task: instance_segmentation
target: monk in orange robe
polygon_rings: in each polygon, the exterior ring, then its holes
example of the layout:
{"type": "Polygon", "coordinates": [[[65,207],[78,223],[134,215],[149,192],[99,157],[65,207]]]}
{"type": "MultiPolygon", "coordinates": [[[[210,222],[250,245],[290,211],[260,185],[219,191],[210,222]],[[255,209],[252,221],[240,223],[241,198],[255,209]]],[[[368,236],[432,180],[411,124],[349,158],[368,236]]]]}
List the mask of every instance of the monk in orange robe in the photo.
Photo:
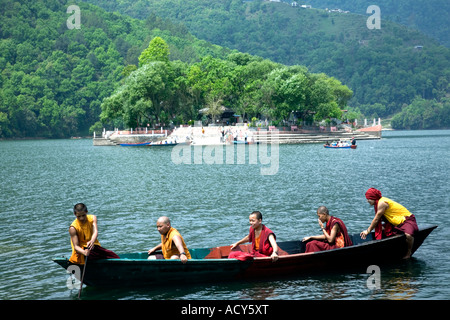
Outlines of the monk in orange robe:
{"type": "Polygon", "coordinates": [[[149,255],[158,250],[162,250],[163,255],[165,259],[180,259],[182,263],[186,263],[188,259],[192,259],[190,253],[181,234],[175,228],[171,227],[170,219],[165,216],[161,216],[157,221],[157,227],[158,231],[161,235],[161,243],[156,246],[148,251],[149,255]]]}
{"type": "Polygon", "coordinates": [[[76,218],[69,227],[69,232],[71,240],[72,254],[69,260],[71,263],[83,265],[85,262],[85,257],[89,256],[90,260],[105,259],[116,259],[120,257],[113,252],[102,247],[101,246],[98,240],[98,236],[97,217],[94,215],[87,215],[88,211],[86,205],[82,203],[79,203],[74,206],[74,214],[76,218]]]}

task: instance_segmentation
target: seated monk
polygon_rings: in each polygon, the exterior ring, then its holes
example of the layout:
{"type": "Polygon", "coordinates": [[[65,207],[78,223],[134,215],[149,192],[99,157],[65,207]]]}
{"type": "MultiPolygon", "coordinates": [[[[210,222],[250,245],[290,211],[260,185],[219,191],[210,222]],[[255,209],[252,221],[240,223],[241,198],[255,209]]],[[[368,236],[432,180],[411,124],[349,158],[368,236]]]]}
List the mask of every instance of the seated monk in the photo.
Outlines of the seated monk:
{"type": "Polygon", "coordinates": [[[374,206],[375,215],[369,227],[360,233],[361,238],[365,239],[368,234],[373,230],[375,230],[375,238],[380,239],[400,233],[405,234],[407,247],[407,252],[403,258],[406,259],[410,258],[414,241],[414,235],[418,230],[418,226],[414,215],[403,206],[400,204],[388,198],[382,196],[380,191],[374,188],[369,188],[365,195],[367,200],[370,205],[374,206]]]}
{"type": "Polygon", "coordinates": [[[353,245],[349,236],[345,225],[342,220],[337,218],[330,215],[328,210],[326,206],[321,206],[317,209],[318,221],[319,225],[322,231],[322,235],[306,237],[301,241],[306,242],[306,252],[314,252],[335,249],[353,245]],[[323,223],[326,223],[326,227],[324,227],[323,223]]]}
{"type": "Polygon", "coordinates": [[[165,216],[161,216],[157,221],[157,227],[158,231],[161,235],[161,242],[156,246],[148,251],[149,255],[158,250],[162,250],[163,255],[165,259],[180,259],[182,263],[186,263],[188,259],[192,259],[190,254],[183,238],[176,228],[171,227],[170,219],[165,216]]]}
{"type": "MultiPolygon", "coordinates": [[[[276,237],[274,233],[268,228],[262,224],[262,214],[258,211],[253,211],[249,217],[250,226],[249,234],[242,239],[235,243],[231,245],[231,250],[235,249],[239,245],[243,243],[252,242],[252,251],[248,257],[271,257],[272,261],[274,262],[278,260],[278,247],[276,241],[276,237]]],[[[240,251],[232,251],[228,257],[229,258],[234,258],[242,260],[242,256],[246,256],[247,255],[240,251]]]]}
{"type": "Polygon", "coordinates": [[[72,223],[69,228],[70,239],[71,239],[72,254],[69,260],[72,263],[81,265],[85,265],[85,257],[89,256],[89,259],[93,260],[102,259],[117,259],[120,257],[112,251],[106,249],[100,246],[98,239],[97,217],[94,215],[88,215],[88,211],[86,205],[82,203],[78,203],[74,207],[73,211],[76,218],[72,223]]]}

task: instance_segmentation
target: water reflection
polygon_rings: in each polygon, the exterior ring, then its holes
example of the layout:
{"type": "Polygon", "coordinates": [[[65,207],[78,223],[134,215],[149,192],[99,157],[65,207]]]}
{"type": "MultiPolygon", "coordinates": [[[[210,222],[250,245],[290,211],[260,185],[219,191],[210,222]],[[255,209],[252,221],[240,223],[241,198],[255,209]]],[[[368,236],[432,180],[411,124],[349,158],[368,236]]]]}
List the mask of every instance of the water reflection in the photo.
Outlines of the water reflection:
{"type": "Polygon", "coordinates": [[[416,259],[414,257],[408,260],[400,262],[394,265],[391,264],[383,266],[381,278],[381,288],[380,292],[375,293],[375,298],[378,298],[394,300],[407,300],[415,298],[421,287],[420,281],[417,280],[420,279],[424,276],[424,270],[426,270],[426,265],[425,261],[416,259]]]}
{"type": "MultiPolygon", "coordinates": [[[[87,287],[83,289],[82,299],[89,300],[115,299],[120,300],[251,300],[351,300],[357,299],[362,300],[374,299],[405,300],[417,298],[417,294],[423,286],[420,281],[424,276],[424,270],[426,270],[426,263],[422,260],[413,258],[408,261],[381,265],[381,288],[377,290],[367,288],[367,280],[370,274],[361,272],[362,268],[356,269],[350,269],[346,272],[326,274],[311,274],[300,276],[281,277],[265,281],[250,280],[213,284],[204,284],[181,287],[175,286],[165,286],[138,288],[95,288],[87,287]]],[[[73,299],[77,298],[78,291],[73,290],[68,296],[73,299]]]]}

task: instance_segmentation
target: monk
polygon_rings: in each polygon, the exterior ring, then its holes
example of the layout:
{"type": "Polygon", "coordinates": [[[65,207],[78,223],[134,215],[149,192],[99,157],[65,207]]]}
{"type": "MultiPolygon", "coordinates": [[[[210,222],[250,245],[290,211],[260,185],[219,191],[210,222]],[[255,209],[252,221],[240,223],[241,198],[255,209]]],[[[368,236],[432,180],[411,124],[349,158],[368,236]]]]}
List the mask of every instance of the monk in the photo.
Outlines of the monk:
{"type": "Polygon", "coordinates": [[[398,233],[402,233],[406,235],[407,251],[403,259],[407,259],[411,257],[415,234],[418,230],[418,226],[414,215],[403,206],[389,198],[383,197],[380,191],[374,188],[369,188],[365,195],[367,200],[370,205],[374,206],[375,215],[369,227],[360,233],[361,238],[365,239],[368,234],[373,230],[375,230],[375,238],[380,239],[394,235],[398,233]]]}
{"type": "Polygon", "coordinates": [[[190,254],[183,238],[176,228],[171,227],[171,223],[169,217],[163,216],[158,219],[156,224],[158,231],[161,235],[161,243],[156,246],[148,251],[149,255],[158,250],[162,250],[163,255],[165,259],[180,259],[182,263],[186,263],[188,259],[192,259],[190,254]]]}
{"type": "Polygon", "coordinates": [[[113,252],[102,247],[101,246],[98,240],[98,234],[97,217],[94,215],[88,215],[88,211],[86,205],[82,203],[78,203],[74,207],[73,211],[76,218],[69,227],[69,232],[71,240],[72,254],[69,260],[71,263],[84,265],[85,261],[85,257],[89,256],[90,260],[105,259],[117,259],[120,257],[113,252]]]}
{"type": "MultiPolygon", "coordinates": [[[[239,244],[251,242],[252,244],[252,251],[249,256],[256,257],[271,257],[272,261],[275,262],[278,260],[278,246],[276,242],[276,237],[274,233],[268,228],[262,224],[262,213],[258,211],[254,211],[249,215],[249,219],[250,225],[249,234],[242,239],[231,245],[231,250],[235,249],[239,244]]],[[[235,258],[239,259],[243,253],[240,251],[231,251],[229,258],[235,258]]]]}
{"type": "Polygon", "coordinates": [[[317,210],[318,222],[320,227],[322,231],[321,235],[307,237],[303,238],[302,242],[307,242],[305,252],[315,252],[328,250],[351,246],[352,242],[349,236],[345,225],[341,219],[334,217],[330,215],[328,209],[324,206],[320,206],[317,210]],[[326,223],[326,227],[324,227],[324,223],[326,223]]]}

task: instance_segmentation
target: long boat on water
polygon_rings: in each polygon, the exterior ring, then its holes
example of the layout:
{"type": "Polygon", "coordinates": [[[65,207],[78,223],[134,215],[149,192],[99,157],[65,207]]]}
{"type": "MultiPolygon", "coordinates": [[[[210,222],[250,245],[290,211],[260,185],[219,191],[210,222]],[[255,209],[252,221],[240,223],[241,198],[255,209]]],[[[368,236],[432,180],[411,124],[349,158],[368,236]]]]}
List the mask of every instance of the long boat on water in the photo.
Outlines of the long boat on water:
{"type": "Polygon", "coordinates": [[[324,145],[325,148],[336,149],[355,149],[358,147],[355,145],[350,145],[338,146],[328,145],[324,145]]]}
{"type": "Polygon", "coordinates": [[[170,146],[174,146],[178,144],[179,143],[171,142],[153,142],[149,141],[151,142],[130,143],[120,143],[120,146],[127,146],[125,147],[134,146],[170,146]]]}
{"type": "MultiPolygon", "coordinates": [[[[117,287],[122,286],[130,287],[139,286],[147,286],[173,283],[177,285],[191,283],[220,282],[256,278],[260,280],[278,276],[307,274],[312,271],[326,273],[338,271],[343,271],[357,267],[376,265],[388,262],[401,261],[406,252],[405,235],[398,235],[375,241],[373,232],[365,240],[361,239],[359,234],[351,235],[353,246],[325,251],[310,253],[305,253],[305,243],[299,240],[277,242],[279,247],[279,259],[275,263],[268,257],[250,259],[243,261],[235,259],[227,259],[230,252],[230,246],[225,246],[209,248],[189,248],[192,258],[184,264],[179,260],[149,259],[147,252],[119,254],[120,259],[111,259],[88,261],[84,277],[84,284],[91,286],[117,287]]],[[[419,229],[415,237],[412,253],[416,251],[427,237],[437,226],[430,226],[419,229]]],[[[66,269],[71,265],[66,257],[59,257],[52,260],[56,263],[66,269]]],[[[248,244],[239,246],[242,251],[249,252],[251,246],[248,244]]]]}

